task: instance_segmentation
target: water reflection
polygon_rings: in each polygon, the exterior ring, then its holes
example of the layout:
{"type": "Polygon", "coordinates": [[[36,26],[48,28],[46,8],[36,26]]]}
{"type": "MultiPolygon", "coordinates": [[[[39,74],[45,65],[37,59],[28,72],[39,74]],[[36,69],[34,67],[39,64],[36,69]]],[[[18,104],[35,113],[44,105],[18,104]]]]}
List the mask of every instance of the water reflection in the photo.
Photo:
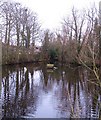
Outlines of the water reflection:
{"type": "Polygon", "coordinates": [[[30,118],[72,118],[70,117],[79,118],[99,118],[100,116],[100,108],[101,96],[99,88],[95,83],[94,85],[94,80],[93,79],[93,84],[90,80],[95,78],[94,77],[91,72],[86,70],[86,69],[79,67],[75,68],[59,67],[55,70],[47,70],[46,66],[44,65],[40,66],[42,65],[26,64],[28,65],[16,66],[7,66],[3,67],[2,72],[2,86],[1,93],[2,103],[3,117],[12,117],[17,118],[15,117],[30,118]]]}

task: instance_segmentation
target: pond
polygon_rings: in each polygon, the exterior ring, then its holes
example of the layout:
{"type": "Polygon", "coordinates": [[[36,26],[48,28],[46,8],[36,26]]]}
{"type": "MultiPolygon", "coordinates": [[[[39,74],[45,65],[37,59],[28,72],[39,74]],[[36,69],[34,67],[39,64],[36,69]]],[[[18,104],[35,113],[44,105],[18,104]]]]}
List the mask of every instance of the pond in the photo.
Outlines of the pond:
{"type": "Polygon", "coordinates": [[[0,118],[99,118],[101,113],[100,107],[101,103],[101,96],[99,87],[95,84],[97,83],[95,78],[91,71],[89,71],[86,69],[82,67],[65,67],[67,66],[61,67],[60,65],[55,69],[48,69],[47,70],[46,65],[35,64],[31,64],[3,66],[2,69],[2,80],[0,86],[0,90],[1,94],[0,99],[0,109],[2,110],[2,114],[0,111],[0,114],[3,116],[0,118]]]}

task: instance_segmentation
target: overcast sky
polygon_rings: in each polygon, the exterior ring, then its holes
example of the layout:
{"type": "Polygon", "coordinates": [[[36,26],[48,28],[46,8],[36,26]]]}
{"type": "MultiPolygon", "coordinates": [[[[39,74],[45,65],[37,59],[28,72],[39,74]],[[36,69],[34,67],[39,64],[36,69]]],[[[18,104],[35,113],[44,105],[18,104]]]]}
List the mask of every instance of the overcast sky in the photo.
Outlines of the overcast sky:
{"type": "Polygon", "coordinates": [[[97,6],[100,0],[13,0],[11,1],[19,2],[28,7],[32,10],[38,14],[39,18],[40,22],[41,21],[43,29],[44,28],[54,29],[58,28],[58,27],[60,24],[63,18],[68,14],[70,10],[73,6],[80,9],[82,8],[86,8],[92,5],[93,5],[94,1],[97,6]]]}

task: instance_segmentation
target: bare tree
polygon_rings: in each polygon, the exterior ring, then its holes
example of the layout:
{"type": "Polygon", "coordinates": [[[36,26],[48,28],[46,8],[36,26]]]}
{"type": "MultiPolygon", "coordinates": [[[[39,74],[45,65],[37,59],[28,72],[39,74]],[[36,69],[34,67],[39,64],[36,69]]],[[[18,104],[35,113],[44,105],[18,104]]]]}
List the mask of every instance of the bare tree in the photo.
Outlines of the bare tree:
{"type": "Polygon", "coordinates": [[[39,32],[40,28],[40,27],[37,14],[33,12],[31,12],[31,10],[25,7],[22,7],[20,3],[15,3],[3,2],[3,3],[0,9],[0,13],[2,17],[1,18],[2,21],[1,24],[2,25],[4,26],[4,31],[2,32],[6,34],[4,34],[5,39],[5,43],[10,44],[10,42],[12,42],[18,46],[24,46],[28,49],[31,44],[31,43],[35,42],[35,41],[38,37],[39,32]]]}
{"type": "Polygon", "coordinates": [[[11,40],[10,37],[11,39],[11,33],[14,23],[14,21],[12,11],[13,7],[12,3],[4,2],[1,7],[0,12],[1,10],[2,21],[1,19],[2,23],[1,21],[2,25],[4,25],[5,33],[5,43],[9,45],[11,40]]]}
{"type": "Polygon", "coordinates": [[[66,37],[66,33],[67,35],[67,40],[69,44],[69,46],[72,46],[70,45],[75,44],[74,50],[75,52],[75,59],[77,59],[81,52],[83,45],[85,41],[86,36],[85,35],[86,30],[85,28],[86,24],[85,20],[86,22],[85,15],[86,17],[86,13],[83,9],[82,13],[77,10],[73,7],[72,9],[71,16],[72,17],[67,17],[67,19],[64,19],[64,21],[62,25],[63,25],[64,31],[63,29],[63,34],[65,34],[64,38],[65,36],[65,39],[66,39],[65,35],[66,37]]]}

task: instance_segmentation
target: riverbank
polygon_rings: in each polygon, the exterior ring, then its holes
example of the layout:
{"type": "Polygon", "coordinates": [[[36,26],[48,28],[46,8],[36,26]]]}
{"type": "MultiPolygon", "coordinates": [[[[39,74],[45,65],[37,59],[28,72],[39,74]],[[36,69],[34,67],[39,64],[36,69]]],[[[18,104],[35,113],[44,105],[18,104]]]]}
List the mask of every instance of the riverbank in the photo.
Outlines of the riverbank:
{"type": "Polygon", "coordinates": [[[35,52],[33,47],[31,48],[19,47],[15,46],[11,46],[3,44],[2,45],[2,65],[9,64],[16,64],[21,63],[32,62],[36,62],[41,60],[40,55],[40,53],[39,52],[35,52]]]}
{"type": "MultiPolygon", "coordinates": [[[[42,54],[44,53],[40,50],[36,50],[36,49],[37,48],[33,47],[28,48],[15,46],[7,45],[3,43],[2,44],[0,48],[2,48],[0,53],[1,53],[0,55],[2,56],[1,59],[2,57],[0,64],[1,65],[7,65],[11,64],[9,65],[16,64],[30,63],[35,62],[40,62],[44,61],[43,62],[45,61],[50,62],[48,61],[49,57],[47,59],[43,56],[46,56],[42,54]]],[[[59,58],[57,61],[58,63],[68,65],[66,64],[70,64],[74,66],[80,66],[84,64],[84,63],[80,62],[82,63],[80,63],[79,59],[75,61],[70,60],[68,62],[68,59],[71,59],[69,58],[68,57],[67,61],[61,61],[59,58]]],[[[93,66],[92,60],[89,60],[88,58],[88,62],[85,63],[85,64],[90,67],[93,66]]],[[[100,66],[101,65],[99,61],[96,61],[96,66],[100,66]]]]}

